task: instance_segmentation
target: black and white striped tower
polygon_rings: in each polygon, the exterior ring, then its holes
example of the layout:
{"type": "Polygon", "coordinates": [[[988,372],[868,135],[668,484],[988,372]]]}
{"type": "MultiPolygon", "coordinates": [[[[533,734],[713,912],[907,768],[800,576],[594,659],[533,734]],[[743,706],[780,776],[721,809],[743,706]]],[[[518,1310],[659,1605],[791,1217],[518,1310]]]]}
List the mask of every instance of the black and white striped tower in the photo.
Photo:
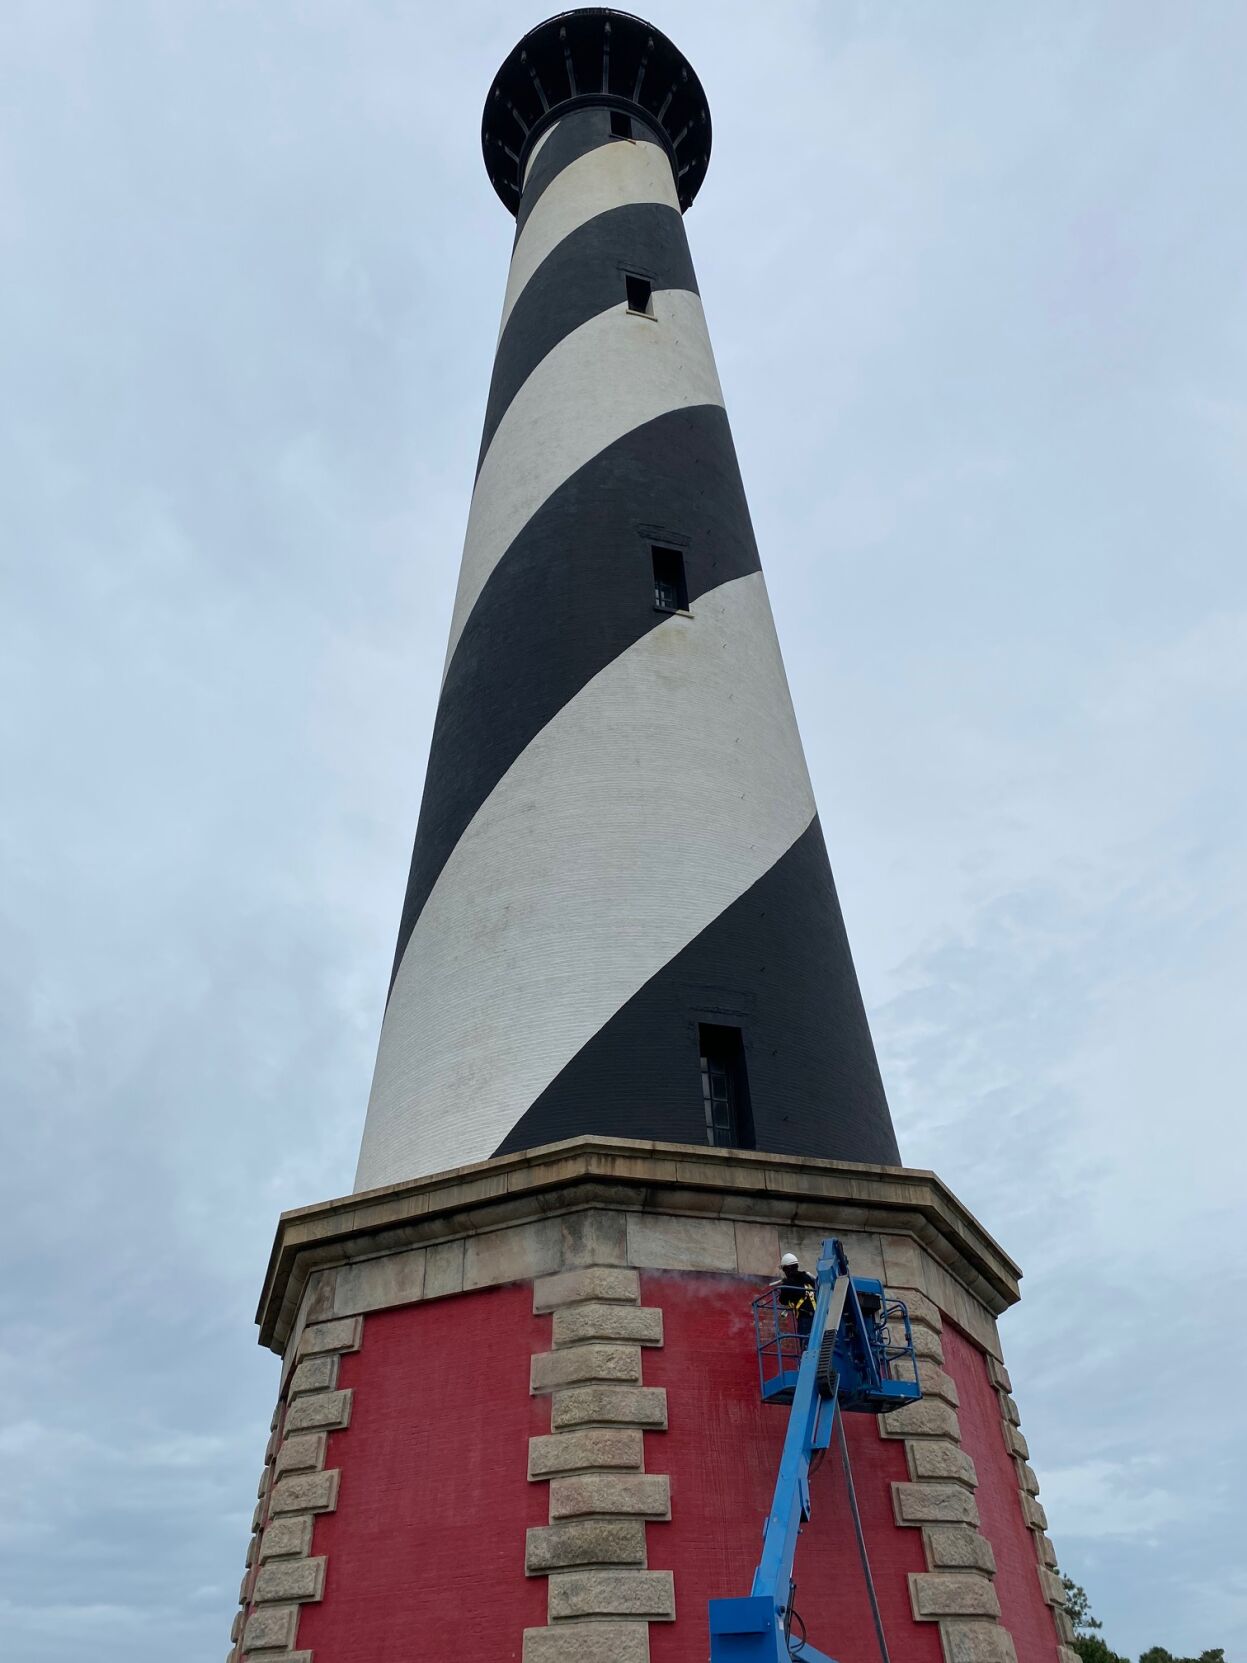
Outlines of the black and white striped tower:
{"type": "Polygon", "coordinates": [[[801,746],[682,219],[706,174],[712,127],[700,81],[670,40],[637,18],[598,8],[567,13],[530,32],[501,66],[485,108],[483,140],[490,180],[518,221],[428,771],[357,1176],[361,1190],[585,1133],[895,1164],[897,1150],[801,746]]]}

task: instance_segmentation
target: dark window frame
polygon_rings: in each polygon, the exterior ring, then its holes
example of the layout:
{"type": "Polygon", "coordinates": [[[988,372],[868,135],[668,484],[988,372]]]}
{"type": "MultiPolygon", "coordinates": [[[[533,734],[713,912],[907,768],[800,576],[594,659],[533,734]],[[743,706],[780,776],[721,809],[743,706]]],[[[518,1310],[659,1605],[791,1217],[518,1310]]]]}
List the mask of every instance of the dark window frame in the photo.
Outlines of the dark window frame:
{"type": "Polygon", "coordinates": [[[654,609],[662,613],[687,615],[689,611],[688,590],[684,554],[683,550],[664,544],[650,543],[654,598],[654,609]]]}
{"type": "Polygon", "coordinates": [[[707,1143],[712,1147],[755,1148],[756,1143],[746,1064],[746,1050],[743,1030],[736,1026],[698,1022],[697,1029],[701,1081],[707,1143]]]}
{"type": "Polygon", "coordinates": [[[655,316],[653,305],[653,283],[651,279],[630,271],[624,271],[625,292],[628,314],[651,318],[655,316]]]}

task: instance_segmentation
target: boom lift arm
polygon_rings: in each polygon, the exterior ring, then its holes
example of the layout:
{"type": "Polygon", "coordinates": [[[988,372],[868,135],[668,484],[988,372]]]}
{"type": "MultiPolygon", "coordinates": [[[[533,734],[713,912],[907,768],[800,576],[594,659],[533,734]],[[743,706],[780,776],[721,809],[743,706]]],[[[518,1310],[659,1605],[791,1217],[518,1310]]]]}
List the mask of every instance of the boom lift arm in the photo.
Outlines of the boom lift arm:
{"type": "Polygon", "coordinates": [[[810,1516],[809,1466],[814,1452],[830,1446],[837,1410],[884,1413],[920,1397],[908,1315],[900,1301],[887,1301],[877,1279],[851,1277],[841,1242],[827,1237],[817,1266],[817,1296],[808,1341],[800,1336],[774,1288],[753,1302],[763,1400],[792,1403],[770,1512],[764,1527],[762,1551],[749,1595],[709,1601],[710,1663],[788,1663],[796,1655],[802,1663],[835,1663],[807,1641],[794,1650],[790,1642],[794,1557],[801,1529],[810,1516]]]}

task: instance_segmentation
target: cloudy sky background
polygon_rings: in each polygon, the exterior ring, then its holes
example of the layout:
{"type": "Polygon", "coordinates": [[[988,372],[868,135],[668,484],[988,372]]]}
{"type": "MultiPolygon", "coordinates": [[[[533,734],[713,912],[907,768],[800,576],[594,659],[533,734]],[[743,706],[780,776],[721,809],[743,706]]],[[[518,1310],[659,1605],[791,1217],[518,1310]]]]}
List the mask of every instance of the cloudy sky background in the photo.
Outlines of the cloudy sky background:
{"type": "MultiPolygon", "coordinates": [[[[223,1655],[277,1377],[251,1320],[277,1211],[349,1190],[416,814],[508,254],[509,226],[479,162],[478,116],[495,65],[541,10],[505,4],[9,0],[0,37],[0,423],[0,859],[0,1222],[6,1266],[0,1327],[0,1625],[13,1663],[223,1655]]],[[[1241,4],[815,4],[664,0],[652,14],[698,66],[715,114],[715,160],[688,225],[808,753],[899,1132],[909,1164],[935,1167],[1026,1268],[1025,1298],[1003,1329],[1056,1546],[1122,1650],[1247,1651],[1242,1485],[1244,1079],[1247,327],[1241,4]]]]}

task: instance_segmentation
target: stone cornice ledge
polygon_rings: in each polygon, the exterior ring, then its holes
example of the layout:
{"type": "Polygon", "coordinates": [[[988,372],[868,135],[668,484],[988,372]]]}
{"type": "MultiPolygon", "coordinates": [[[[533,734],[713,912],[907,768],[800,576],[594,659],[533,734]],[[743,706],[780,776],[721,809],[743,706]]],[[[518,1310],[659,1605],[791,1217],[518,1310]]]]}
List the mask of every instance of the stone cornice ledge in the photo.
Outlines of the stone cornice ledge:
{"type": "Polygon", "coordinates": [[[283,1213],[280,1218],[257,1313],[261,1344],[280,1351],[288,1338],[307,1276],[316,1269],[590,1207],[814,1226],[833,1218],[841,1229],[911,1234],[995,1315],[1019,1299],[1019,1268],[934,1173],[925,1170],[792,1157],[768,1153],[591,1136],[562,1141],[283,1213]]]}

